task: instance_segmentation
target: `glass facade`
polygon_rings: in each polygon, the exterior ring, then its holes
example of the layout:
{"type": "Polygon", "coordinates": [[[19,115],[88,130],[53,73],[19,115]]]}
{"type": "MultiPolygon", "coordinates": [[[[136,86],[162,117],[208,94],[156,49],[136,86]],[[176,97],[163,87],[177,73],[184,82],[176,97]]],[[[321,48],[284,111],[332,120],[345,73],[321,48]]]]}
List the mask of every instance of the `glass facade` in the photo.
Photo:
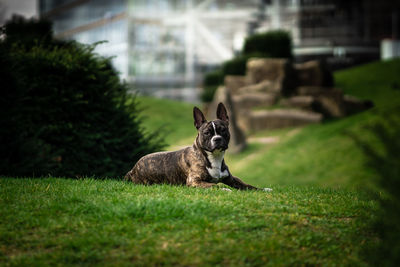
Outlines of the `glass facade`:
{"type": "Polygon", "coordinates": [[[170,26],[164,27],[159,25],[155,25],[151,23],[132,23],[130,26],[130,32],[129,36],[130,42],[130,55],[131,63],[129,70],[130,75],[136,76],[161,75],[184,75],[185,71],[185,42],[184,38],[185,30],[183,27],[170,26]]]}
{"type": "Polygon", "coordinates": [[[247,24],[258,7],[259,0],[252,0],[246,1],[234,0],[114,0],[40,0],[41,14],[53,20],[55,35],[61,38],[72,39],[89,44],[105,40],[108,42],[97,45],[96,52],[106,56],[114,56],[113,61],[114,65],[121,73],[121,77],[136,85],[137,89],[148,92],[160,91],[164,89],[186,89],[194,91],[196,87],[200,86],[201,76],[200,69],[207,69],[207,66],[214,66],[233,57],[235,47],[233,40],[239,36],[243,39],[247,32],[247,24]]]}
{"type": "Polygon", "coordinates": [[[126,0],[115,0],[111,1],[107,0],[98,0],[94,1],[84,1],[79,5],[72,8],[66,9],[61,12],[56,13],[52,18],[54,22],[54,32],[62,32],[66,31],[85,25],[96,22],[101,19],[109,19],[125,11],[126,5],[126,0]]]}
{"type": "Polygon", "coordinates": [[[144,0],[40,0],[40,14],[53,20],[55,35],[61,38],[74,39],[83,43],[107,42],[97,46],[96,51],[104,56],[113,56],[114,65],[121,73],[121,77],[136,85],[137,89],[147,92],[161,91],[166,88],[173,89],[192,89],[201,86],[201,72],[232,58],[236,52],[241,50],[245,37],[249,34],[277,29],[285,29],[291,33],[294,46],[294,54],[300,61],[315,58],[317,54],[329,57],[344,54],[338,51],[365,53],[376,54],[377,46],[367,47],[376,43],[381,39],[396,35],[398,31],[393,22],[393,7],[399,8],[398,1],[392,0],[383,1],[365,0],[343,1],[321,0],[144,0]]]}
{"type": "Polygon", "coordinates": [[[39,3],[39,8],[41,13],[45,13],[50,11],[61,6],[63,6],[69,4],[73,2],[76,2],[76,0],[40,0],[39,3]]]}
{"type": "Polygon", "coordinates": [[[39,3],[41,14],[49,17],[53,22],[53,29],[56,36],[66,39],[72,39],[85,44],[91,44],[106,41],[97,45],[95,51],[103,56],[112,57],[112,61],[115,68],[120,72],[121,78],[128,79],[128,40],[127,36],[128,28],[128,23],[124,14],[126,10],[126,0],[95,0],[90,1],[86,0],[43,0],[39,3]]]}
{"type": "Polygon", "coordinates": [[[200,86],[201,76],[200,70],[212,66],[218,65],[224,61],[232,58],[234,54],[234,36],[245,36],[247,32],[247,24],[252,15],[257,9],[259,0],[241,1],[233,0],[229,1],[189,0],[129,0],[128,5],[129,27],[129,75],[139,87],[148,90],[156,90],[160,87],[169,88],[194,88],[200,86]]]}
{"type": "Polygon", "coordinates": [[[103,42],[96,46],[95,51],[96,52],[103,56],[112,57],[112,61],[114,66],[120,73],[121,78],[126,79],[128,78],[128,41],[126,32],[128,27],[127,20],[117,20],[117,21],[106,24],[102,26],[91,29],[86,31],[80,32],[71,36],[73,39],[81,43],[91,44],[97,42],[103,42]]]}

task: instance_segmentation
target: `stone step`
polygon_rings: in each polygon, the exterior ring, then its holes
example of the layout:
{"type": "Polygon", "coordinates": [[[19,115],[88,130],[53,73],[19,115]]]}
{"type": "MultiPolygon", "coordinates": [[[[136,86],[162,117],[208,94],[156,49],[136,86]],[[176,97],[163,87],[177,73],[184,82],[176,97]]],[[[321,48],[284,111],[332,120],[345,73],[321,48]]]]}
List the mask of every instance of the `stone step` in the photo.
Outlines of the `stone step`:
{"type": "Polygon", "coordinates": [[[237,110],[249,109],[254,107],[265,106],[270,106],[275,104],[277,100],[277,98],[276,94],[260,93],[248,93],[246,94],[240,95],[236,95],[232,96],[232,98],[234,105],[239,109],[237,110]]]}
{"type": "Polygon", "coordinates": [[[286,99],[282,99],[280,102],[280,105],[285,107],[303,109],[307,110],[311,110],[313,109],[313,105],[315,102],[315,98],[312,96],[294,96],[286,99]]]}
{"type": "Polygon", "coordinates": [[[248,82],[246,76],[232,75],[226,75],[224,79],[224,83],[225,87],[229,88],[230,91],[232,95],[235,95],[239,93],[241,88],[242,88],[248,85],[248,82]]]}
{"type": "Polygon", "coordinates": [[[243,127],[245,131],[255,131],[265,129],[275,129],[289,127],[293,127],[302,126],[310,124],[320,123],[323,118],[322,114],[313,112],[294,109],[278,109],[274,110],[258,110],[249,112],[246,119],[240,121],[241,127],[243,127]]]}

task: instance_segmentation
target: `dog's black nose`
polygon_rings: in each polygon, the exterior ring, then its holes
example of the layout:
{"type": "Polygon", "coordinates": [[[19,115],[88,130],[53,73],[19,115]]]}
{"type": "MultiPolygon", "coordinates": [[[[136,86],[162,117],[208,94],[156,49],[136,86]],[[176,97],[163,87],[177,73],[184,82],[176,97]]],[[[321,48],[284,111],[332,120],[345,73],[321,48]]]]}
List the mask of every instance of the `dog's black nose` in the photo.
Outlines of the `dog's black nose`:
{"type": "Polygon", "coordinates": [[[214,142],[216,143],[220,143],[222,141],[222,137],[220,136],[215,136],[213,139],[214,142]]]}

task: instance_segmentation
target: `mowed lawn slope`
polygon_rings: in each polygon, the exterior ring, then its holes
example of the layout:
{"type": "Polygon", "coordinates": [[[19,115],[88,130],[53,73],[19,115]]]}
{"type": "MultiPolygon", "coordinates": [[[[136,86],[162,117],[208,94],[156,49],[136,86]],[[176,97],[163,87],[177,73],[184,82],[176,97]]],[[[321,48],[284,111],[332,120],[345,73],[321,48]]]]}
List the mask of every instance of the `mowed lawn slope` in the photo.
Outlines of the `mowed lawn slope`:
{"type": "MultiPolygon", "coordinates": [[[[387,62],[377,62],[341,71],[335,73],[336,86],[348,94],[364,99],[368,99],[374,102],[375,107],[367,111],[347,117],[301,128],[259,132],[251,135],[248,149],[239,155],[227,155],[226,162],[233,173],[248,182],[260,186],[287,185],[314,185],[326,187],[350,187],[371,179],[374,173],[364,166],[365,159],[361,151],[349,134],[353,134],[374,142],[374,140],[366,130],[366,126],[383,121],[392,116],[400,117],[400,59],[387,62]],[[277,138],[279,142],[272,144],[266,144],[258,141],[272,136],[277,138]]],[[[152,131],[161,125],[167,125],[167,150],[174,149],[183,145],[191,145],[196,135],[192,117],[192,105],[166,100],[160,100],[149,98],[138,98],[143,106],[147,107],[144,112],[150,120],[144,122],[145,126],[152,131]],[[153,118],[158,118],[155,124],[153,118]]]]}
{"type": "Polygon", "coordinates": [[[192,104],[165,99],[160,99],[144,96],[139,96],[138,101],[139,105],[142,110],[142,121],[145,129],[149,132],[158,132],[161,136],[165,137],[165,141],[168,146],[174,145],[176,146],[190,144],[196,135],[196,129],[193,123],[193,106],[192,104]]]}
{"type": "Polygon", "coordinates": [[[107,180],[73,180],[56,178],[36,179],[15,179],[1,178],[0,183],[0,265],[23,266],[65,265],[148,266],[162,265],[171,266],[212,266],[216,265],[239,266],[294,265],[364,265],[360,255],[364,246],[373,243],[373,238],[368,231],[371,210],[375,204],[362,194],[350,191],[304,187],[275,187],[273,193],[241,191],[228,192],[217,189],[208,190],[164,185],[158,186],[138,186],[127,182],[107,180]]]}

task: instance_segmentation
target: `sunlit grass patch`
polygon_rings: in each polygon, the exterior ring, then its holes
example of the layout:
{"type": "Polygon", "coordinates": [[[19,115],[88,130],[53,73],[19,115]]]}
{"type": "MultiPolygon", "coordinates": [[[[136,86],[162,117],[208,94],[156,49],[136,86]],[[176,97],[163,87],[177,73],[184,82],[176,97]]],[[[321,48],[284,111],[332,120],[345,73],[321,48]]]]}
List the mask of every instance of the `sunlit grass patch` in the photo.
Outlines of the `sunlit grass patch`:
{"type": "Polygon", "coordinates": [[[369,212],[376,204],[362,193],[341,189],[325,189],[309,187],[277,186],[272,193],[245,191],[226,192],[219,189],[202,189],[163,185],[155,186],[139,186],[126,182],[107,180],[102,181],[89,179],[75,180],[50,178],[44,179],[22,179],[2,178],[0,182],[0,212],[2,216],[0,223],[0,263],[15,265],[91,264],[110,265],[212,265],[219,264],[240,266],[274,264],[287,265],[291,264],[358,265],[362,263],[358,254],[362,244],[374,242],[368,231],[369,212]]]}

